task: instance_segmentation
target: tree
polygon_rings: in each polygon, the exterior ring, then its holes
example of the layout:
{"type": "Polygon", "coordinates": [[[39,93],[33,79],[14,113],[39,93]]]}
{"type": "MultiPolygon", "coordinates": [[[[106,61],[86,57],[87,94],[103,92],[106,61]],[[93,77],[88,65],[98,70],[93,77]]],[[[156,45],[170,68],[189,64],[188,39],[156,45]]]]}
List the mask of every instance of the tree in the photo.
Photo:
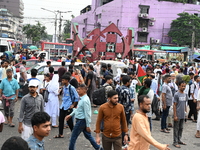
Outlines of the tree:
{"type": "MultiPolygon", "coordinates": [[[[66,20],[64,24],[63,35],[63,39],[70,38],[71,30],[71,20],[66,20]]],[[[72,19],[74,18],[74,15],[71,15],[72,19]]]]}
{"type": "Polygon", "coordinates": [[[32,40],[32,44],[38,44],[38,42],[42,39],[46,39],[47,37],[46,27],[41,25],[39,22],[35,25],[32,25],[28,24],[23,27],[23,31],[25,35],[26,33],[27,38],[31,39],[32,40]]]}
{"type": "Polygon", "coordinates": [[[175,20],[172,21],[170,30],[168,34],[172,39],[172,43],[173,42],[179,45],[190,45],[191,47],[192,39],[192,35],[194,31],[195,37],[195,46],[199,43],[200,35],[200,18],[198,16],[184,12],[185,13],[181,13],[177,15],[180,16],[175,20]]]}

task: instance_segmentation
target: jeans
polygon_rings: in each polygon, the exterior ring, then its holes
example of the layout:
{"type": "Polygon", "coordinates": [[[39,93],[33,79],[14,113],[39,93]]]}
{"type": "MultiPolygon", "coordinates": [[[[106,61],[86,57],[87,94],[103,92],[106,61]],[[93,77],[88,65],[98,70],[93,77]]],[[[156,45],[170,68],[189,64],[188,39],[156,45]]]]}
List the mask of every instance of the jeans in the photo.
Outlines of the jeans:
{"type": "Polygon", "coordinates": [[[178,121],[174,121],[174,127],[173,131],[174,137],[173,135],[174,139],[174,142],[172,143],[177,144],[179,143],[177,142],[181,142],[181,140],[183,129],[184,119],[179,119],[178,121]]]}
{"type": "Polygon", "coordinates": [[[75,150],[75,144],[77,139],[81,132],[83,132],[84,135],[86,139],[88,139],[94,148],[95,150],[99,150],[100,146],[100,145],[97,144],[91,134],[92,133],[87,132],[86,129],[86,123],[85,119],[77,119],[77,120],[71,135],[69,147],[69,150],[75,150]]]}
{"type": "Polygon", "coordinates": [[[166,129],[167,127],[166,122],[169,112],[169,110],[170,106],[167,106],[165,110],[163,108],[163,111],[161,121],[161,129],[166,129]]]}
{"type": "MultiPolygon", "coordinates": [[[[72,110],[72,109],[65,110],[62,108],[61,110],[60,108],[59,122],[59,135],[63,135],[64,121],[65,117],[70,114],[71,114],[72,110]]],[[[73,122],[72,118],[71,117],[67,122],[71,131],[73,130],[73,125],[74,127],[73,122]]]]}
{"type": "MultiPolygon", "coordinates": [[[[126,117],[127,127],[128,127],[131,115],[130,111],[128,114],[125,112],[126,117]]],[[[124,142],[124,138],[125,134],[126,133],[122,132],[122,143],[123,147],[125,145],[124,142]]]]}
{"type": "Polygon", "coordinates": [[[194,103],[193,100],[188,100],[188,104],[190,109],[188,116],[188,118],[191,118],[192,115],[194,115],[194,120],[197,120],[197,113],[196,106],[197,108],[197,103],[194,103]]]}

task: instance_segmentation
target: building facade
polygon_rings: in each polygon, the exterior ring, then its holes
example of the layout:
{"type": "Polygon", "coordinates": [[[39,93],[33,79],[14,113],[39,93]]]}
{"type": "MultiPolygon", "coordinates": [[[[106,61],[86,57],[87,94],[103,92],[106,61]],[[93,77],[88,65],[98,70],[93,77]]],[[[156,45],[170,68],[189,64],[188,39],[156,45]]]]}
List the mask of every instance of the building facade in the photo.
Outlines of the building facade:
{"type": "MultiPolygon", "coordinates": [[[[23,20],[24,8],[24,4],[22,0],[0,0],[1,15],[0,17],[3,18],[9,18],[8,22],[7,20],[8,26],[8,32],[5,31],[7,30],[2,30],[0,31],[4,31],[2,36],[6,36],[6,34],[8,38],[9,37],[19,40],[23,39],[22,38],[22,30],[23,24],[22,26],[23,20]],[[11,30],[14,31],[14,34],[10,32],[11,30]],[[15,23],[10,23],[10,22],[14,22],[15,23]],[[7,9],[7,13],[6,11],[7,9]]],[[[0,19],[1,27],[4,27],[6,24],[6,20],[4,19],[0,19]]]]}
{"type": "Polygon", "coordinates": [[[177,18],[179,13],[186,12],[199,15],[200,13],[200,6],[198,0],[196,3],[188,4],[157,0],[92,0],[92,4],[86,7],[80,11],[80,15],[73,19],[72,18],[72,22],[75,22],[79,24],[78,30],[79,32],[78,34],[83,38],[85,38],[89,32],[93,30],[94,28],[98,27],[102,29],[106,28],[109,24],[114,23],[125,36],[129,27],[133,27],[135,32],[134,35],[134,45],[143,45],[150,44],[150,42],[153,38],[154,43],[170,43],[171,39],[167,35],[169,31],[171,22],[177,18]]]}

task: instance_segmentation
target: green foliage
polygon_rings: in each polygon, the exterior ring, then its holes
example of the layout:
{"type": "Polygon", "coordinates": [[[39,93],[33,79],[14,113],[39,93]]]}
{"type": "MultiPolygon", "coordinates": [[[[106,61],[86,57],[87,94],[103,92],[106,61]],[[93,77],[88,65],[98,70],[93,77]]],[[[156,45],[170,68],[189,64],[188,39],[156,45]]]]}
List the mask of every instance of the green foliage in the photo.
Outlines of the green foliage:
{"type": "Polygon", "coordinates": [[[26,34],[27,38],[31,39],[32,40],[32,44],[36,44],[42,39],[48,38],[47,37],[47,32],[45,31],[46,29],[46,27],[41,25],[39,22],[35,25],[32,25],[28,24],[23,27],[23,33],[26,34]]]}
{"type": "MultiPolygon", "coordinates": [[[[66,38],[70,38],[71,30],[71,20],[66,20],[64,24],[63,37],[64,41],[66,38]]],[[[74,15],[71,15],[72,18],[74,18],[74,15]]]]}
{"type": "Polygon", "coordinates": [[[181,13],[177,15],[180,16],[175,20],[172,21],[170,30],[168,34],[172,39],[172,43],[173,42],[179,45],[191,45],[192,37],[192,33],[195,32],[195,45],[199,43],[200,35],[200,18],[198,16],[189,14],[190,13],[183,12],[185,13],[181,13]]]}

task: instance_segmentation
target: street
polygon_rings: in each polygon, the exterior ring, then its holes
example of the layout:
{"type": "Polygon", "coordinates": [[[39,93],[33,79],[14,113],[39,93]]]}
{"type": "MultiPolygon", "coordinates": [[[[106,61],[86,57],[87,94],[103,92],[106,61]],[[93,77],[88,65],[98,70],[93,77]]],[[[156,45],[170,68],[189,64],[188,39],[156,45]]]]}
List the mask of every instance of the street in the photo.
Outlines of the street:
{"type": "MultiPolygon", "coordinates": [[[[71,133],[69,127],[68,129],[64,129],[64,136],[66,137],[59,139],[55,139],[52,137],[58,134],[58,128],[52,128],[51,132],[49,136],[45,138],[45,149],[48,150],[61,150],[68,149],[69,141],[71,133]]],[[[200,146],[200,139],[195,138],[196,127],[196,123],[191,123],[193,122],[189,121],[188,122],[184,124],[183,136],[182,141],[188,144],[185,146],[181,146],[180,150],[198,150],[200,146]]],[[[172,147],[173,139],[173,129],[169,134],[160,132],[160,121],[156,121],[152,120],[153,125],[153,129],[152,134],[155,139],[161,143],[165,144],[163,143],[169,144],[169,147],[173,150],[177,149],[173,145],[172,147]]],[[[1,145],[3,144],[5,140],[12,136],[20,136],[20,135],[17,130],[18,128],[18,123],[17,119],[19,114],[20,100],[16,103],[15,112],[14,122],[17,126],[13,128],[6,125],[4,125],[3,132],[1,133],[0,144],[1,145]]],[[[76,145],[76,150],[93,150],[93,148],[89,142],[88,139],[87,141],[82,133],[77,140],[76,145]]],[[[95,124],[97,115],[96,114],[92,114],[92,121],[91,128],[93,132],[94,131],[95,128],[95,124]]],[[[156,148],[152,146],[149,148],[152,150],[156,150],[156,148]]],[[[94,132],[91,134],[95,137],[95,133],[94,132]]],[[[137,103],[136,101],[135,106],[137,109],[137,103]]],[[[93,108],[94,112],[95,108],[93,108]]],[[[130,129],[130,124],[129,127],[130,129]]]]}

